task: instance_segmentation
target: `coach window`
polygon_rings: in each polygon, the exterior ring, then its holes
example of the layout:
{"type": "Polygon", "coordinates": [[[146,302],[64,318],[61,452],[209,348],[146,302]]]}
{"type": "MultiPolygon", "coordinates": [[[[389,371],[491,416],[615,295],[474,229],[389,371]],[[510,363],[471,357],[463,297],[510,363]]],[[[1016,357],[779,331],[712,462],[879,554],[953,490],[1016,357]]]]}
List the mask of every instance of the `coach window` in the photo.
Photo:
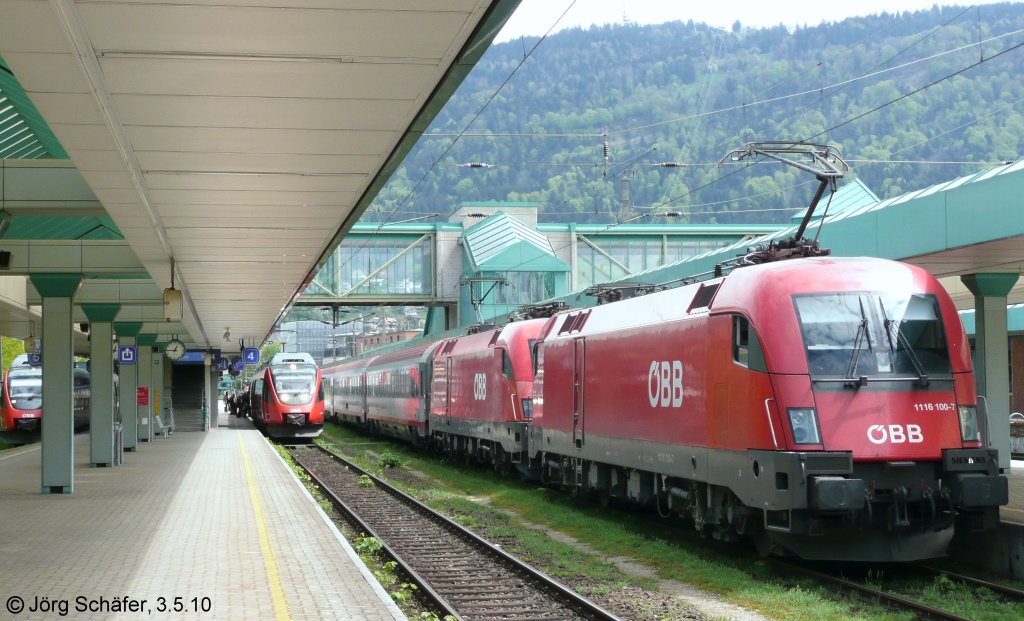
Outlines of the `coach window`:
{"type": "Polygon", "coordinates": [[[747,367],[754,371],[767,372],[767,368],[762,349],[756,333],[746,317],[736,314],[733,318],[733,343],[732,348],[734,361],[747,367]]]}

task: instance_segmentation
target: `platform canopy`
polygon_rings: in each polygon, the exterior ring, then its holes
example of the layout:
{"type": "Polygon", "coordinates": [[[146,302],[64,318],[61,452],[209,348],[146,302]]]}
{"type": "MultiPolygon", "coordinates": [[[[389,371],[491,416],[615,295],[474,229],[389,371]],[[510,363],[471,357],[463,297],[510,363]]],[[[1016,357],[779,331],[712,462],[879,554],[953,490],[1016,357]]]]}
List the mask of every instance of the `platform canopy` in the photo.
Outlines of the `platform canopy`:
{"type": "Polygon", "coordinates": [[[283,312],[301,293],[481,55],[517,5],[519,0],[296,0],[282,3],[263,0],[122,0],[11,0],[1,2],[0,49],[5,75],[14,76],[40,117],[30,117],[42,157],[62,158],[64,151],[113,222],[96,220],[109,245],[122,236],[160,292],[173,284],[185,297],[184,327],[193,346],[237,351],[241,339],[259,344],[283,312]]]}

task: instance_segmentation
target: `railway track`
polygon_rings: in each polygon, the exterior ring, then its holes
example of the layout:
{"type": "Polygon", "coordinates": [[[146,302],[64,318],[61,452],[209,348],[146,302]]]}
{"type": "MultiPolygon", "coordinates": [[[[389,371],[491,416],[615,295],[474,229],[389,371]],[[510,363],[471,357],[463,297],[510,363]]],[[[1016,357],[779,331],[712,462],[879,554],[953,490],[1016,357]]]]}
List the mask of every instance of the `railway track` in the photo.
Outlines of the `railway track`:
{"type": "MultiPolygon", "coordinates": [[[[848,590],[855,591],[869,595],[878,600],[887,602],[893,605],[925,615],[930,619],[939,619],[951,621],[972,621],[972,619],[888,591],[826,572],[818,571],[799,564],[773,559],[772,563],[780,569],[809,576],[823,582],[836,585],[848,590]]],[[[917,573],[928,573],[938,576],[945,576],[948,580],[981,588],[986,588],[1009,600],[1024,603],[1024,591],[980,580],[918,563],[910,563],[902,565],[910,571],[917,573]]]]}
{"type": "Polygon", "coordinates": [[[327,494],[338,508],[361,530],[384,544],[383,552],[392,557],[419,588],[444,614],[468,621],[506,619],[514,621],[537,621],[576,620],[619,621],[617,617],[554,580],[509,555],[461,526],[351,463],[321,447],[308,445],[288,447],[295,460],[327,494]]]}

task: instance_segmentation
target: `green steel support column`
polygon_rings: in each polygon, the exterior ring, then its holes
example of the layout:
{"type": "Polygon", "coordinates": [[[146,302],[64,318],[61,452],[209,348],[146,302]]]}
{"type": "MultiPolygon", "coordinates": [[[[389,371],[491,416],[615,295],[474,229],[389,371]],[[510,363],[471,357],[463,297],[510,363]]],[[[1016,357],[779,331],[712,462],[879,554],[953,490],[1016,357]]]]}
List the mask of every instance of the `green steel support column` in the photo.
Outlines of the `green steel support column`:
{"type": "Polygon", "coordinates": [[[975,352],[975,368],[978,393],[986,399],[988,416],[986,433],[989,447],[999,449],[999,468],[1009,472],[1010,465],[1009,390],[1007,316],[1007,295],[1018,279],[1018,274],[971,274],[960,278],[975,297],[975,352]]]}
{"type": "Polygon", "coordinates": [[[152,346],[156,343],[157,334],[139,334],[137,338],[138,350],[138,360],[137,367],[138,379],[137,391],[145,394],[143,399],[137,399],[137,411],[138,420],[137,437],[139,442],[151,442],[153,438],[153,409],[152,405],[153,401],[152,373],[153,369],[153,351],[152,346]],[[143,404],[138,402],[144,400],[143,404]]]}
{"type": "MultiPolygon", "coordinates": [[[[122,446],[124,451],[131,452],[137,451],[138,417],[137,413],[136,396],[138,381],[137,363],[132,365],[119,364],[119,413],[122,424],[122,446]]],[[[114,322],[114,328],[118,336],[119,346],[136,346],[136,338],[143,324],[139,322],[114,322]]]]}
{"type": "Polygon", "coordinates": [[[113,327],[112,323],[120,309],[120,304],[83,304],[81,308],[90,322],[90,369],[91,377],[90,388],[91,392],[90,403],[90,463],[92,467],[111,467],[116,463],[114,452],[114,437],[115,395],[113,379],[113,327]]]}
{"type": "Polygon", "coordinates": [[[42,468],[41,493],[73,493],[73,435],[74,431],[72,305],[72,298],[82,284],[83,276],[79,274],[33,274],[30,279],[42,298],[43,407],[41,438],[42,468]]]}

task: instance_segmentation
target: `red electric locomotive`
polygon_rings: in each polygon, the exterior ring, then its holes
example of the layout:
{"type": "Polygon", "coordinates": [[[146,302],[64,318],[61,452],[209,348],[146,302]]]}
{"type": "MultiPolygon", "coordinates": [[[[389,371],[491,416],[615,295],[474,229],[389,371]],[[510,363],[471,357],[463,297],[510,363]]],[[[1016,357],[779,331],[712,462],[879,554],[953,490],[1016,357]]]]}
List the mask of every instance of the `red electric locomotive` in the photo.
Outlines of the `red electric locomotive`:
{"type": "Polygon", "coordinates": [[[321,371],[308,353],[278,353],[273,356],[268,366],[252,380],[250,391],[252,417],[256,425],[263,429],[268,436],[276,438],[315,438],[322,432],[324,417],[324,400],[321,371]]]}
{"type": "MultiPolygon", "coordinates": [[[[4,378],[0,405],[0,439],[9,444],[24,444],[39,441],[41,433],[42,409],[42,366],[30,366],[28,354],[24,354],[16,356],[4,378]]],[[[90,407],[90,374],[86,369],[75,367],[73,371],[73,422],[76,431],[89,427],[90,407]]]]}
{"type": "Polygon", "coordinates": [[[534,319],[509,324],[501,328],[442,341],[433,359],[430,429],[432,441],[448,452],[472,456],[476,459],[503,469],[522,464],[525,456],[528,425],[532,417],[533,385],[532,350],[545,319],[534,319]]]}
{"type": "Polygon", "coordinates": [[[592,308],[564,312],[550,319],[538,339],[532,426],[529,437],[530,465],[545,478],[572,489],[647,503],[691,517],[698,530],[726,540],[746,533],[767,550],[777,546],[808,559],[855,560],[908,560],[943,556],[956,522],[972,529],[995,525],[999,505],[1007,502],[1007,479],[998,475],[996,452],[984,446],[968,342],[954,305],[934,277],[916,267],[875,259],[806,258],[742,267],[726,276],[592,308]]]}

